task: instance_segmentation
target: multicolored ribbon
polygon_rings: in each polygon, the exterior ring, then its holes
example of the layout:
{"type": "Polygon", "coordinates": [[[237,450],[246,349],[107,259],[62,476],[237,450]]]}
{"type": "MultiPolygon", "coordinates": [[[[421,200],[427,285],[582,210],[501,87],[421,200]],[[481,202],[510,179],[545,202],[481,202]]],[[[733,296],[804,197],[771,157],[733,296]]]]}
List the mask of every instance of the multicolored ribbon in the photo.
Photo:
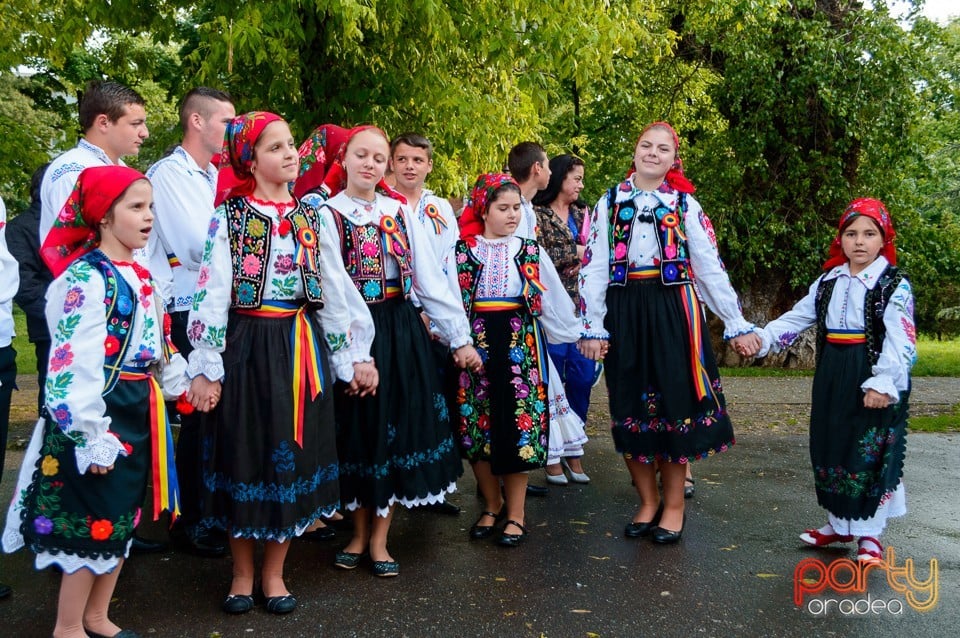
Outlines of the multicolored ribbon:
{"type": "Polygon", "coordinates": [[[546,293],[546,288],[539,279],[539,268],[537,264],[531,263],[527,263],[522,266],[521,272],[524,278],[524,284],[522,292],[522,296],[528,300],[531,296],[531,288],[541,294],[546,293]]]}
{"type": "Polygon", "coordinates": [[[150,373],[122,369],[119,379],[129,381],[148,381],[150,388],[150,419],[151,459],[153,494],[153,519],[157,520],[164,509],[171,513],[171,522],[180,516],[178,481],[174,459],[174,445],[165,403],[159,383],[150,373]]]}
{"type": "Polygon", "coordinates": [[[409,247],[403,233],[401,233],[398,222],[392,217],[385,215],[381,219],[380,224],[380,228],[383,233],[388,252],[398,258],[409,253],[409,247]]]}
{"type": "Polygon", "coordinates": [[[241,314],[257,317],[276,319],[294,317],[290,333],[294,415],[293,421],[294,439],[299,447],[303,448],[304,418],[305,403],[308,395],[312,401],[322,394],[324,381],[322,370],[321,346],[307,314],[307,307],[277,300],[263,302],[260,308],[255,310],[237,310],[241,314]]]}
{"type": "Polygon", "coordinates": [[[844,330],[838,329],[828,331],[826,335],[826,341],[833,344],[848,345],[863,344],[867,342],[865,331],[859,330],[844,330]]]}
{"type": "MultiPolygon", "coordinates": [[[[476,299],[472,305],[473,312],[491,312],[520,309],[527,307],[523,297],[490,297],[492,298],[476,299]]],[[[546,338],[540,322],[535,317],[531,317],[534,326],[535,344],[535,354],[537,362],[537,366],[541,381],[546,388],[549,372],[547,358],[548,354],[546,338]]]]}
{"type": "Polygon", "coordinates": [[[433,203],[425,204],[424,213],[432,222],[435,234],[441,234],[443,230],[447,228],[447,223],[441,214],[437,205],[433,203]]]}
{"type": "Polygon", "coordinates": [[[686,316],[691,347],[690,356],[690,365],[695,389],[699,400],[712,396],[710,379],[705,367],[702,343],[704,336],[704,323],[701,308],[692,285],[682,285],[680,291],[683,308],[686,316]]]}
{"type": "Polygon", "coordinates": [[[385,282],[385,298],[393,298],[402,295],[402,289],[399,279],[387,279],[385,282]]]}
{"type": "Polygon", "coordinates": [[[316,249],[318,241],[317,236],[313,229],[308,226],[305,226],[298,229],[296,235],[294,258],[294,262],[299,266],[307,266],[308,272],[317,273],[318,269],[316,261],[316,249]]]}
{"type": "Polygon", "coordinates": [[[660,269],[655,266],[643,266],[645,267],[630,268],[628,272],[628,280],[639,280],[660,279],[660,269]]]}

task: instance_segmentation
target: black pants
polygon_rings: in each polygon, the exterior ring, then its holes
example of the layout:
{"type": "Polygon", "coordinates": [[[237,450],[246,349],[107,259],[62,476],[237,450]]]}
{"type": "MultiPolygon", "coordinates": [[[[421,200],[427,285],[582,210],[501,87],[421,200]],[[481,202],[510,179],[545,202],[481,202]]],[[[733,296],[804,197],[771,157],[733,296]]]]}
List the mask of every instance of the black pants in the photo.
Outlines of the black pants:
{"type": "Polygon", "coordinates": [[[5,454],[7,444],[10,408],[12,395],[12,391],[16,388],[16,352],[12,345],[0,348],[0,385],[0,422],[0,480],[2,478],[5,454]]]}
{"type": "Polygon", "coordinates": [[[50,340],[34,341],[34,345],[36,357],[38,392],[37,397],[38,417],[42,412],[45,400],[45,384],[47,376],[47,369],[51,344],[50,340]]]}

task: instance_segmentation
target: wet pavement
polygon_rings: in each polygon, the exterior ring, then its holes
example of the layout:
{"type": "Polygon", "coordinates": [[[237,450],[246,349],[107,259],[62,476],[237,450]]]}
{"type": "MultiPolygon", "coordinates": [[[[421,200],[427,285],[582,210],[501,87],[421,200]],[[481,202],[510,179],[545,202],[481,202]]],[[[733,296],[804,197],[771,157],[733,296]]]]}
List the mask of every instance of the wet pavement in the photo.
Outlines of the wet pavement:
{"type": "MultiPolygon", "coordinates": [[[[753,423],[739,432],[737,445],[730,451],[694,465],[697,494],[688,504],[683,540],[672,547],[623,538],[622,531],[638,505],[627,474],[604,427],[595,427],[584,462],[591,484],[551,487],[549,497],[527,499],[528,540],[518,549],[499,548],[491,541],[469,541],[466,531],[481,511],[468,470],[451,500],[464,508],[459,518],[420,511],[398,511],[391,536],[391,551],[402,566],[398,579],[377,579],[366,564],[350,572],[332,568],[333,553],[346,542],[346,533],[327,543],[294,542],[287,561],[286,582],[301,604],[287,617],[270,616],[261,605],[242,617],[227,616],[218,609],[230,583],[230,559],[204,559],[174,552],[132,557],[124,567],[111,611],[114,621],[145,636],[310,636],[798,636],[956,636],[960,610],[960,434],[910,434],[904,473],[909,511],[906,517],[892,520],[882,540],[895,551],[897,568],[912,558],[914,580],[926,580],[936,558],[938,582],[925,593],[915,582],[916,596],[896,589],[906,578],[894,569],[874,568],[865,575],[864,591],[835,591],[855,575],[839,567],[855,555],[855,543],[840,549],[806,549],[796,537],[804,528],[821,525],[826,518],[813,493],[806,437],[802,433],[766,431],[753,415],[765,404],[790,413],[804,411],[809,400],[809,378],[767,379],[727,378],[725,382],[732,418],[753,423]],[[838,569],[821,593],[805,593],[799,606],[794,602],[796,566],[805,559],[817,559],[838,569]],[[916,610],[932,597],[937,596],[929,612],[916,610]]],[[[0,557],[0,580],[14,586],[14,596],[0,603],[0,636],[49,636],[53,624],[59,575],[32,569],[32,554],[24,551],[0,557]]],[[[951,404],[960,396],[960,379],[915,379],[915,404],[951,404]]],[[[8,502],[20,453],[11,450],[0,490],[0,502],[8,502]]],[[[145,537],[165,538],[163,525],[155,523],[141,528],[145,537]]],[[[805,588],[814,588],[817,564],[808,560],[805,588]]],[[[543,484],[543,474],[537,472],[531,482],[543,484]]]]}

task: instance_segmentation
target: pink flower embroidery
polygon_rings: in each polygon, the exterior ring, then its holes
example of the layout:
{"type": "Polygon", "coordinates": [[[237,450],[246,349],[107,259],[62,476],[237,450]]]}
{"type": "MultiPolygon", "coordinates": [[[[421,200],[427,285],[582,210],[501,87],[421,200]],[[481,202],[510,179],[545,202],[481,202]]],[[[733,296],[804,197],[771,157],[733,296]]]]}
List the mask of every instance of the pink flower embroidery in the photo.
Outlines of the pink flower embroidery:
{"type": "Polygon", "coordinates": [[[64,346],[56,348],[50,360],[49,365],[50,371],[57,372],[67,366],[71,365],[73,359],[73,355],[70,344],[65,344],[64,346]]]}
{"type": "Polygon", "coordinates": [[[242,271],[244,275],[250,276],[254,276],[258,274],[260,270],[260,259],[254,255],[247,255],[242,262],[242,271]]]}
{"type": "Polygon", "coordinates": [[[914,345],[916,344],[916,330],[914,324],[905,318],[901,317],[901,324],[905,332],[910,343],[914,345]]]}
{"type": "Polygon", "coordinates": [[[379,247],[377,243],[371,242],[365,242],[362,246],[361,250],[364,256],[369,257],[373,257],[377,255],[379,251],[379,247]]]}
{"type": "Polygon", "coordinates": [[[199,271],[197,283],[198,286],[204,286],[209,280],[210,275],[209,270],[205,265],[199,271]]]}
{"type": "Polygon", "coordinates": [[[622,259],[626,256],[627,248],[625,243],[618,243],[615,247],[614,251],[614,255],[617,260],[622,259]]]}

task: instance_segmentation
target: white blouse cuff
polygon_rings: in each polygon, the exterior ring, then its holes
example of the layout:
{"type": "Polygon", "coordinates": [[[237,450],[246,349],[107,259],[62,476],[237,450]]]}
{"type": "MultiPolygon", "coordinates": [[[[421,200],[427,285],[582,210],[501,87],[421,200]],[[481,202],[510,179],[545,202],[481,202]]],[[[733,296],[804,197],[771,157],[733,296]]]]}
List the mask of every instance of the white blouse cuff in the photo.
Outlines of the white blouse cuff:
{"type": "Polygon", "coordinates": [[[211,381],[222,381],[225,375],[225,371],[221,354],[212,350],[196,349],[190,353],[186,373],[190,380],[200,375],[204,376],[211,381]]]}
{"type": "Polygon", "coordinates": [[[581,339],[594,339],[598,340],[609,341],[610,336],[608,331],[604,330],[583,330],[581,333],[581,339]]]}
{"type": "Polygon", "coordinates": [[[740,317],[739,319],[728,322],[725,321],[724,340],[729,340],[756,331],[756,327],[755,324],[751,323],[740,317]]]}
{"type": "Polygon", "coordinates": [[[450,344],[450,348],[451,352],[468,345],[473,345],[473,340],[468,333],[467,335],[460,335],[451,340],[450,344]]]}
{"type": "Polygon", "coordinates": [[[117,437],[108,431],[92,439],[88,439],[83,447],[76,445],[75,450],[78,472],[83,475],[88,469],[90,465],[96,465],[108,467],[114,464],[118,455],[126,455],[123,445],[117,437]]]}
{"type": "Polygon", "coordinates": [[[351,352],[351,348],[346,348],[330,354],[330,360],[331,366],[336,377],[346,383],[350,383],[354,377],[354,373],[353,366],[354,360],[351,352]]]}
{"type": "Polygon", "coordinates": [[[885,374],[880,374],[869,378],[862,383],[861,388],[864,391],[871,389],[879,393],[888,395],[892,398],[894,403],[899,402],[899,393],[891,377],[885,374]]]}

